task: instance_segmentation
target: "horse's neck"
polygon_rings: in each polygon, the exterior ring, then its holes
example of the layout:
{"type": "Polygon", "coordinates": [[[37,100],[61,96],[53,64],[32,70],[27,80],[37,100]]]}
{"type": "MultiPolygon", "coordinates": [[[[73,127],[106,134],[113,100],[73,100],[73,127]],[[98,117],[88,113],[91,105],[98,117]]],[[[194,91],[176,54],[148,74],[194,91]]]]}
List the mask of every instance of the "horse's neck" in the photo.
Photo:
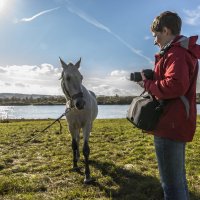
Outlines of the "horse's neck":
{"type": "Polygon", "coordinates": [[[82,84],[82,89],[84,96],[88,96],[87,97],[91,95],[90,91],[83,85],[82,84]]]}
{"type": "Polygon", "coordinates": [[[83,93],[86,93],[87,91],[86,87],[82,84],[81,85],[81,86],[83,93]]]}

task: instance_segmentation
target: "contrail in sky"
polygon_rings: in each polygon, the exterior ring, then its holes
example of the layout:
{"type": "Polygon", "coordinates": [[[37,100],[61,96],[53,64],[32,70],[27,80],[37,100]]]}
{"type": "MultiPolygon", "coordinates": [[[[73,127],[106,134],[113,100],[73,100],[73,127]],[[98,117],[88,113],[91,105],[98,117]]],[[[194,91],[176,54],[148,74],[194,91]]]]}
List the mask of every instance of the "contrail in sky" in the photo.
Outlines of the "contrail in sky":
{"type": "Polygon", "coordinates": [[[122,43],[128,48],[135,54],[145,59],[152,64],[152,60],[146,56],[141,53],[141,51],[134,48],[125,41],[118,35],[113,32],[106,26],[101,23],[94,18],[90,16],[89,16],[85,13],[79,9],[75,8],[77,9],[71,7],[69,1],[67,1],[68,4],[67,9],[72,13],[78,16],[84,20],[85,21],[89,23],[98,28],[107,32],[113,36],[122,43]]]}
{"type": "Polygon", "coordinates": [[[18,21],[22,22],[29,22],[37,18],[38,17],[50,12],[51,12],[60,8],[61,7],[57,7],[52,9],[42,11],[42,12],[37,13],[37,14],[29,18],[23,18],[18,21]]]}

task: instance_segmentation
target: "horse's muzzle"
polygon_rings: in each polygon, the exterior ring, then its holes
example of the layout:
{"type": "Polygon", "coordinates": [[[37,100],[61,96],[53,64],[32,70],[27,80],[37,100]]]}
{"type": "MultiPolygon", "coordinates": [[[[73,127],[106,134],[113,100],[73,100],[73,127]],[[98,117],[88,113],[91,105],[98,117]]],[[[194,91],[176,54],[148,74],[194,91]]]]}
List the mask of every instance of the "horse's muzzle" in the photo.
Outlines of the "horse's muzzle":
{"type": "Polygon", "coordinates": [[[75,107],[79,110],[84,109],[85,104],[85,100],[84,102],[83,98],[77,98],[75,103],[75,107]]]}

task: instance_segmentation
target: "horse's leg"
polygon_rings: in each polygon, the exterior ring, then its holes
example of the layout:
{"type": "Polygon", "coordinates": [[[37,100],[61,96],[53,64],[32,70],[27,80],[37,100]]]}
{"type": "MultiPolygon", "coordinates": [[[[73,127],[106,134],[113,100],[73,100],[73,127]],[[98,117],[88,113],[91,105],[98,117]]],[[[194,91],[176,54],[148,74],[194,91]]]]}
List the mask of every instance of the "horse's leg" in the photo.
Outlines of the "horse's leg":
{"type": "Polygon", "coordinates": [[[79,130],[71,128],[70,127],[70,131],[72,138],[72,142],[73,158],[73,169],[76,170],[78,169],[78,167],[77,163],[79,159],[80,155],[79,150],[79,130]]]}
{"type": "Polygon", "coordinates": [[[92,180],[90,175],[89,160],[90,149],[89,145],[88,141],[89,143],[89,137],[91,129],[91,124],[87,124],[83,129],[83,137],[84,141],[83,148],[83,153],[85,161],[85,176],[84,183],[86,183],[86,184],[91,182],[92,180]]]}

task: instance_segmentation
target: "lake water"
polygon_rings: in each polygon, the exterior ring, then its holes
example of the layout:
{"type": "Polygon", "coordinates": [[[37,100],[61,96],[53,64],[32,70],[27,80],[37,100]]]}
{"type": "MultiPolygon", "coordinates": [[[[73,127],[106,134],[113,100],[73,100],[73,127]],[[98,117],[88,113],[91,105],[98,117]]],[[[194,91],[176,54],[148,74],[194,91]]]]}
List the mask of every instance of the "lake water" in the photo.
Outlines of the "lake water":
{"type": "MultiPolygon", "coordinates": [[[[36,106],[31,105],[27,106],[0,106],[0,119],[22,119],[20,118],[28,119],[45,119],[49,118],[54,119],[58,118],[65,110],[65,105],[46,105],[36,106]]],[[[98,108],[99,110],[97,118],[99,119],[110,118],[125,118],[128,107],[128,105],[99,105],[98,108]]]]}
{"type": "MultiPolygon", "coordinates": [[[[36,106],[30,105],[28,106],[0,106],[0,119],[23,119],[21,118],[28,119],[48,119],[46,118],[54,119],[58,118],[65,110],[65,106],[63,105],[50,105],[36,106]]],[[[126,118],[126,113],[129,106],[130,105],[99,105],[98,108],[99,108],[99,112],[97,118],[100,119],[122,118],[126,118]]],[[[198,104],[197,107],[197,112],[199,116],[200,114],[200,104],[198,104]]]]}

